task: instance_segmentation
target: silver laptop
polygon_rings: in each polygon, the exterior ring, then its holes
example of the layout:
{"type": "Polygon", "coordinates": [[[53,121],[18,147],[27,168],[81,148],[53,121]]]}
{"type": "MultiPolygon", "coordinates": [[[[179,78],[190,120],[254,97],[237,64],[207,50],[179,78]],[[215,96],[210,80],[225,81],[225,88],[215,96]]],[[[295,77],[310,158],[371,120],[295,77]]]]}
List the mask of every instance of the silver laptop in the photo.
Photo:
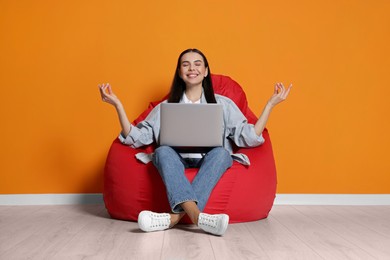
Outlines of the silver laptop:
{"type": "Polygon", "coordinates": [[[222,105],[218,104],[195,104],[173,103],[162,103],[161,108],[160,145],[167,145],[173,147],[180,152],[205,152],[214,147],[223,146],[223,112],[222,105]]]}

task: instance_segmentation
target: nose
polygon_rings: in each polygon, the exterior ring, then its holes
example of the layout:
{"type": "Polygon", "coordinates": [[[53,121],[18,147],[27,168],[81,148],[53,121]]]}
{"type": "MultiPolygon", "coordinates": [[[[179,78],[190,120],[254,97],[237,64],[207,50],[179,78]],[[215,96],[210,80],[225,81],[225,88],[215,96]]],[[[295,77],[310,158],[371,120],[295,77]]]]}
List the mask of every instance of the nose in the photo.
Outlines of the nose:
{"type": "Polygon", "coordinates": [[[189,66],[189,70],[191,71],[194,70],[194,67],[191,63],[189,66]]]}

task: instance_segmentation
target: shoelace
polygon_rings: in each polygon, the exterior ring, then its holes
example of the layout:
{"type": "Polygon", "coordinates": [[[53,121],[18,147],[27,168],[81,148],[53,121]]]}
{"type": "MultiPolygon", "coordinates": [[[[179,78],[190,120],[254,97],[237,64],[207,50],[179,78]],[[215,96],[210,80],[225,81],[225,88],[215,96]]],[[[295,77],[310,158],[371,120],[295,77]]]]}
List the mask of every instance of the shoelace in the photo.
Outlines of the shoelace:
{"type": "Polygon", "coordinates": [[[154,227],[162,227],[169,226],[170,222],[168,216],[160,214],[151,214],[151,226],[154,227]]]}
{"type": "Polygon", "coordinates": [[[202,217],[203,221],[202,221],[204,225],[206,225],[210,227],[216,228],[217,226],[218,221],[218,217],[216,216],[209,216],[205,217],[202,217]]]}

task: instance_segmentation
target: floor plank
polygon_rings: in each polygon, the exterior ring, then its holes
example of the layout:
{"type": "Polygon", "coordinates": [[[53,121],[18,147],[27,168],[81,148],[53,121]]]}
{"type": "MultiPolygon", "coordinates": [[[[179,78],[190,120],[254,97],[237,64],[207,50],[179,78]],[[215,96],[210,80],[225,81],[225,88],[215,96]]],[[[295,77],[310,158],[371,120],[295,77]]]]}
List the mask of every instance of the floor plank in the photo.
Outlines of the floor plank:
{"type": "Polygon", "coordinates": [[[10,211],[8,209],[12,206],[1,206],[0,209],[0,216],[2,216],[5,212],[10,211]]]}
{"type": "Polygon", "coordinates": [[[41,209],[42,206],[0,206],[0,230],[4,228],[4,226],[8,226],[11,221],[15,223],[19,221],[24,221],[28,219],[29,215],[33,214],[41,209]]]}
{"type": "Polygon", "coordinates": [[[260,221],[250,222],[246,224],[246,226],[256,242],[262,247],[270,259],[285,259],[310,260],[323,259],[315,251],[305,244],[293,233],[276,220],[271,214],[268,218],[260,221]]]}
{"type": "MultiPolygon", "coordinates": [[[[4,252],[11,249],[16,247],[29,238],[34,234],[40,230],[47,228],[51,224],[47,225],[47,221],[54,219],[62,215],[60,207],[56,206],[38,206],[36,210],[30,206],[25,207],[23,206],[19,206],[12,209],[13,213],[13,218],[9,218],[2,226],[0,236],[0,252],[4,252]]],[[[0,217],[3,219],[3,216],[0,217]]]]}
{"type": "Polygon", "coordinates": [[[215,259],[214,253],[212,249],[210,240],[210,236],[206,234],[194,225],[179,225],[165,232],[164,244],[162,250],[161,259],[205,259],[210,260],[215,259]]]}
{"type": "Polygon", "coordinates": [[[334,206],[330,207],[328,206],[324,206],[328,209],[340,215],[344,218],[350,220],[348,221],[353,221],[362,225],[369,229],[381,234],[390,238],[390,217],[385,217],[390,215],[390,211],[386,212],[386,207],[381,208],[377,206],[342,206],[344,207],[338,206],[334,206]]]}
{"type": "Polygon", "coordinates": [[[333,231],[326,228],[312,219],[312,213],[309,212],[304,214],[292,207],[275,207],[273,210],[273,216],[287,228],[291,232],[295,234],[306,245],[315,251],[317,254],[326,259],[360,259],[365,260],[374,258],[365,251],[351,243],[333,231]]]}
{"type": "MultiPolygon", "coordinates": [[[[367,225],[372,226],[376,226],[378,222],[373,222],[375,219],[368,219],[372,223],[367,222],[368,215],[366,218],[362,218],[361,212],[355,207],[347,207],[343,208],[339,207],[312,207],[307,206],[305,207],[301,206],[296,208],[305,214],[309,212],[313,219],[324,226],[328,229],[333,231],[341,236],[353,244],[361,248],[376,259],[386,259],[386,257],[390,256],[390,237],[381,233],[383,232],[377,232],[372,228],[367,227],[367,225]]],[[[390,220],[386,221],[390,223],[390,220]]]]}
{"type": "Polygon", "coordinates": [[[165,232],[141,233],[138,229],[137,223],[116,220],[107,218],[97,218],[86,225],[59,251],[53,256],[53,259],[65,259],[68,257],[72,259],[84,259],[86,258],[97,259],[159,259],[164,236],[165,232]]]}
{"type": "MultiPolygon", "coordinates": [[[[35,214],[30,215],[28,221],[18,225],[18,226],[22,227],[13,232],[7,242],[7,244],[11,247],[1,250],[0,249],[1,255],[4,259],[14,259],[15,255],[39,259],[39,255],[51,256],[60,248],[76,235],[79,230],[89,222],[96,218],[99,213],[104,214],[102,208],[90,207],[91,212],[86,213],[85,209],[89,206],[83,207],[83,211],[79,211],[76,206],[44,206],[35,214]]],[[[15,225],[10,225],[11,229],[15,225]]]]}
{"type": "MultiPolygon", "coordinates": [[[[160,232],[144,233],[138,229],[138,224],[134,222],[120,221],[122,225],[118,225],[112,229],[110,233],[106,238],[107,242],[111,243],[109,251],[106,255],[106,259],[144,259],[149,260],[160,259],[164,238],[166,234],[165,232],[160,232]]],[[[106,242],[101,243],[104,245],[106,242]]],[[[106,247],[103,248],[107,249],[106,247]]]]}
{"type": "Polygon", "coordinates": [[[222,238],[215,236],[209,236],[216,259],[226,260],[230,259],[234,260],[239,259],[270,259],[265,252],[264,249],[259,246],[255,239],[248,230],[245,223],[241,223],[239,224],[233,224],[229,225],[228,230],[222,238]]]}

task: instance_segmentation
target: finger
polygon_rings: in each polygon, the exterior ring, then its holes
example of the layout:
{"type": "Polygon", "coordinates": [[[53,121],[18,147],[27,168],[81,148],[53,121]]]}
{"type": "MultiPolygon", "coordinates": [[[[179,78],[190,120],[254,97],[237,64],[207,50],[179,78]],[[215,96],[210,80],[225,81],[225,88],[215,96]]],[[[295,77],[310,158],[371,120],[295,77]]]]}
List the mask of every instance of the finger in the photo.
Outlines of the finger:
{"type": "Polygon", "coordinates": [[[107,85],[104,85],[101,89],[101,96],[104,102],[105,101],[107,102],[109,99],[109,93],[107,93],[106,88],[107,90],[107,85]]]}
{"type": "Polygon", "coordinates": [[[102,85],[98,85],[101,96],[103,97],[104,93],[104,91],[102,85]]]}
{"type": "Polygon", "coordinates": [[[102,94],[105,94],[105,90],[106,88],[105,84],[103,84],[100,86],[100,90],[102,94]]]}
{"type": "Polygon", "coordinates": [[[277,94],[279,93],[280,89],[279,83],[276,83],[274,89],[274,94],[278,95],[277,94]]]}
{"type": "Polygon", "coordinates": [[[278,95],[281,96],[284,94],[285,89],[282,83],[278,83],[278,88],[279,90],[278,95]]]}
{"type": "Polygon", "coordinates": [[[108,87],[109,89],[109,84],[107,83],[105,84],[103,84],[103,91],[105,95],[107,95],[107,91],[109,95],[108,87]]]}
{"type": "Polygon", "coordinates": [[[101,93],[104,92],[104,85],[100,85],[100,83],[98,86],[101,93]]]}
{"type": "Polygon", "coordinates": [[[112,94],[113,93],[112,90],[111,86],[108,82],[107,84],[107,89],[109,94],[112,94]]]}
{"type": "Polygon", "coordinates": [[[285,92],[285,99],[289,94],[289,93],[292,87],[292,83],[291,83],[285,92]]]}

